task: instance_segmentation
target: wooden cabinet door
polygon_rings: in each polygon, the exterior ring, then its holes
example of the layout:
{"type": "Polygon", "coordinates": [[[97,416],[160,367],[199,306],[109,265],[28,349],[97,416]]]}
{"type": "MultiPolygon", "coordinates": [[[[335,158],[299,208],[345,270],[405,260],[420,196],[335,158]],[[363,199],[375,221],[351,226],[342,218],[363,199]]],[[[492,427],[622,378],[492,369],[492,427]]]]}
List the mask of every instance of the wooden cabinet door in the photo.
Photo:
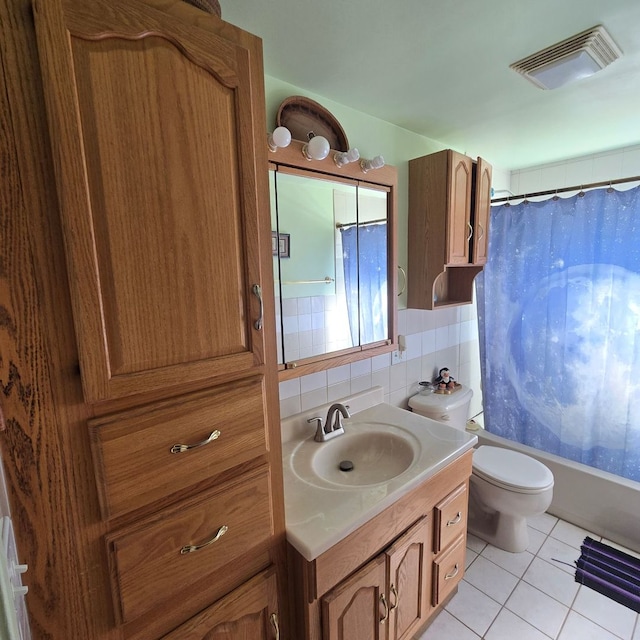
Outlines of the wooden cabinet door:
{"type": "Polygon", "coordinates": [[[432,530],[430,518],[424,517],[410,529],[386,551],[389,584],[388,593],[390,609],[389,627],[390,631],[390,640],[411,640],[416,632],[426,620],[431,610],[430,603],[431,581],[431,540],[432,530]]]}
{"type": "Polygon", "coordinates": [[[384,555],[380,555],[332,590],[322,600],[322,616],[323,640],[386,640],[389,615],[389,605],[385,595],[386,560],[384,555]]]}
{"type": "Polygon", "coordinates": [[[473,239],[472,260],[475,265],[485,265],[487,260],[488,238],[490,217],[491,195],[492,166],[480,157],[478,157],[475,169],[476,174],[475,183],[475,191],[473,219],[473,239]]]}
{"type": "Polygon", "coordinates": [[[217,603],[208,608],[165,636],[161,640],[279,640],[279,622],[276,595],[276,579],[274,573],[270,570],[255,577],[217,603]]]}
{"type": "Polygon", "coordinates": [[[453,151],[449,151],[449,185],[447,232],[447,245],[448,249],[447,264],[467,264],[469,260],[469,239],[471,228],[470,222],[471,218],[472,170],[472,160],[468,157],[453,151]]]}
{"type": "Polygon", "coordinates": [[[261,41],[211,16],[199,18],[198,26],[159,10],[163,3],[153,0],[36,0],[35,9],[36,27],[61,211],[73,309],[84,392],[88,401],[108,399],[260,368],[265,359],[261,304],[256,286],[271,296],[268,206],[261,41]]]}

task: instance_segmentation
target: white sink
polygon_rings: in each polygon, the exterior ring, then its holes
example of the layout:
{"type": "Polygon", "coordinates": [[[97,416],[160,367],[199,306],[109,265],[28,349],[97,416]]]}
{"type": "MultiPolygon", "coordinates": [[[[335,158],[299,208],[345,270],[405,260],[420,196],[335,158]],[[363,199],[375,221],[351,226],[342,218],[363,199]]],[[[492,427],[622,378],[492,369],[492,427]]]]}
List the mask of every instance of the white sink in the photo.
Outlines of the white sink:
{"type": "Polygon", "coordinates": [[[474,446],[478,437],[382,402],[382,389],[364,392],[341,400],[351,406],[351,418],[343,421],[345,434],[323,443],[314,441],[314,429],[306,422],[309,418],[326,413],[330,404],[314,408],[283,420],[283,473],[287,540],[307,560],[312,561],[335,544],[474,446]],[[339,464],[348,459],[354,464],[353,470],[346,472],[339,470],[339,464]]]}
{"type": "Polygon", "coordinates": [[[421,447],[417,438],[407,430],[392,425],[369,422],[350,423],[345,422],[345,434],[323,443],[308,439],[297,446],[292,453],[291,462],[293,470],[299,478],[314,485],[328,488],[363,487],[386,482],[409,470],[419,456],[421,447]]]}

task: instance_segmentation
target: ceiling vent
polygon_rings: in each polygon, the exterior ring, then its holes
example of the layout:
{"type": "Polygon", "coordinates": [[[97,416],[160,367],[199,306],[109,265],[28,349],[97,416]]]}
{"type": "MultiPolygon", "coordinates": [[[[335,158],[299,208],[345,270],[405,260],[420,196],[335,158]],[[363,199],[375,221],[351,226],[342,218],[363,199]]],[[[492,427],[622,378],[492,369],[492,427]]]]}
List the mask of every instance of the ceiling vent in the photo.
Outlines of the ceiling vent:
{"type": "Polygon", "coordinates": [[[529,56],[509,66],[525,77],[537,86],[543,89],[554,89],[573,81],[587,77],[606,67],[621,56],[622,52],[607,32],[602,26],[596,26],[529,56]]]}

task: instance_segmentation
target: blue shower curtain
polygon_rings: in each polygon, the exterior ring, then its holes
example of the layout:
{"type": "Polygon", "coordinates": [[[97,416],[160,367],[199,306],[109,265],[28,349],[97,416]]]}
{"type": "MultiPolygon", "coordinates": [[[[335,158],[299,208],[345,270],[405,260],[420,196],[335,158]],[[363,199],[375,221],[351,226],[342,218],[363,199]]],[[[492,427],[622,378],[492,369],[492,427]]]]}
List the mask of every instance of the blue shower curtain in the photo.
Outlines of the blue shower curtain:
{"type": "Polygon", "coordinates": [[[387,338],[387,301],[386,297],[387,285],[387,222],[375,224],[355,225],[341,229],[342,233],[343,258],[347,304],[351,332],[354,345],[376,342],[387,338]]]}
{"type": "Polygon", "coordinates": [[[492,208],[488,263],[477,281],[485,425],[490,432],[640,482],[640,187],[621,192],[606,189],[589,191],[583,195],[492,208]]]}

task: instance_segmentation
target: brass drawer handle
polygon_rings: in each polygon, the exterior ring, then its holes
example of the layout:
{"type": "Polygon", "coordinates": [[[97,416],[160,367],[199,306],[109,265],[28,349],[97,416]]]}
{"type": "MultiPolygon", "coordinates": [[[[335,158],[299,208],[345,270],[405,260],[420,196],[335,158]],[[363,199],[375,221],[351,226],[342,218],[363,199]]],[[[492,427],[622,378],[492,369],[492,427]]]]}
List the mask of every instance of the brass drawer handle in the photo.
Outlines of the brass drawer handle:
{"type": "Polygon", "coordinates": [[[459,567],[458,563],[456,563],[453,570],[449,573],[445,575],[445,580],[449,580],[455,577],[459,572],[459,567]]]}
{"type": "Polygon", "coordinates": [[[201,442],[193,444],[175,444],[171,447],[170,451],[172,454],[179,453],[204,446],[212,442],[220,437],[221,433],[219,430],[214,430],[207,439],[201,442]]]}
{"type": "Polygon", "coordinates": [[[270,621],[274,629],[275,633],[275,640],[280,640],[280,633],[278,621],[278,617],[276,613],[272,613],[270,617],[270,621]]]}
{"type": "Polygon", "coordinates": [[[478,237],[478,241],[480,241],[484,236],[484,229],[481,224],[478,223],[478,226],[480,230],[480,233],[478,237]]]}
{"type": "Polygon", "coordinates": [[[469,235],[467,238],[467,242],[472,238],[473,234],[473,228],[471,224],[467,222],[469,230],[469,235]]]}
{"type": "Polygon", "coordinates": [[[447,527],[456,525],[457,524],[461,521],[461,512],[459,511],[455,517],[454,519],[448,521],[446,525],[447,527]]]}
{"type": "Polygon", "coordinates": [[[384,594],[380,594],[380,601],[382,602],[384,609],[384,614],[382,618],[378,621],[382,624],[384,624],[387,620],[389,616],[389,607],[385,598],[384,594]]]}
{"type": "Polygon", "coordinates": [[[218,530],[214,537],[206,542],[199,545],[186,545],[181,548],[180,553],[183,555],[194,552],[212,544],[217,541],[228,531],[228,526],[223,524],[218,530]]]}
{"type": "Polygon", "coordinates": [[[395,610],[398,606],[399,604],[399,600],[398,593],[394,584],[392,584],[390,588],[392,595],[393,593],[394,599],[394,604],[390,607],[390,611],[391,611],[395,610]]]}

